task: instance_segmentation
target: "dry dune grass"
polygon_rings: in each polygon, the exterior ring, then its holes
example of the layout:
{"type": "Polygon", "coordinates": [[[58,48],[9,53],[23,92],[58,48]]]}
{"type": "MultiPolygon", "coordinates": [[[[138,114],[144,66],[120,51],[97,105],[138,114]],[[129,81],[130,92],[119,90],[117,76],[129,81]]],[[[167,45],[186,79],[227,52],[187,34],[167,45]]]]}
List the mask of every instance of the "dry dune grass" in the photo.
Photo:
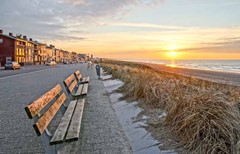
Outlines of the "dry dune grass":
{"type": "Polygon", "coordinates": [[[164,122],[166,125],[170,126],[172,134],[177,138],[181,147],[185,150],[184,153],[235,153],[240,153],[239,145],[240,131],[240,117],[239,113],[240,95],[240,87],[231,86],[193,78],[170,73],[155,71],[148,66],[136,63],[128,62],[105,60],[102,65],[105,71],[112,74],[114,78],[119,78],[125,82],[124,86],[119,89],[124,95],[126,99],[137,100],[153,108],[160,108],[166,111],[167,115],[164,122]]]}

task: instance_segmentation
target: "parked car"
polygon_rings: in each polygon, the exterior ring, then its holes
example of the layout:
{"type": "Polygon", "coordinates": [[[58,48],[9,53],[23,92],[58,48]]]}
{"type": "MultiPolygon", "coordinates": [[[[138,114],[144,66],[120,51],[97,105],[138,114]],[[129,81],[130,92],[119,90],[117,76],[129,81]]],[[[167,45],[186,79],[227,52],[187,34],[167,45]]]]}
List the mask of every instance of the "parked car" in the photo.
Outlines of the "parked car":
{"type": "Polygon", "coordinates": [[[20,69],[21,67],[19,63],[14,61],[7,61],[5,65],[5,69],[11,69],[15,70],[16,69],[20,69]]]}
{"type": "Polygon", "coordinates": [[[49,61],[51,62],[47,62],[46,65],[47,66],[55,66],[56,64],[56,62],[54,61],[49,61]]]}

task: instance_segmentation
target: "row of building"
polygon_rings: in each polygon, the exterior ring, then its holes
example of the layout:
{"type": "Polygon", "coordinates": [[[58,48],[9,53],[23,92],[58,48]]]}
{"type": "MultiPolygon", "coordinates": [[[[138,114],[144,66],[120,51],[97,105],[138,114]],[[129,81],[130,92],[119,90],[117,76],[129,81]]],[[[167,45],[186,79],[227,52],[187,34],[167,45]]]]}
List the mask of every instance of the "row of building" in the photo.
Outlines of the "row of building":
{"type": "Polygon", "coordinates": [[[78,54],[75,52],[71,52],[60,49],[58,49],[53,45],[48,45],[45,43],[41,43],[37,41],[35,41],[31,38],[28,39],[27,36],[23,36],[20,34],[18,34],[14,36],[13,33],[9,33],[8,35],[3,33],[3,30],[0,30],[0,62],[2,66],[7,62],[5,61],[16,61],[20,63],[21,65],[44,64],[48,61],[54,61],[58,63],[65,62],[63,61],[70,62],[86,61],[93,56],[90,57],[86,54],[78,54]]]}

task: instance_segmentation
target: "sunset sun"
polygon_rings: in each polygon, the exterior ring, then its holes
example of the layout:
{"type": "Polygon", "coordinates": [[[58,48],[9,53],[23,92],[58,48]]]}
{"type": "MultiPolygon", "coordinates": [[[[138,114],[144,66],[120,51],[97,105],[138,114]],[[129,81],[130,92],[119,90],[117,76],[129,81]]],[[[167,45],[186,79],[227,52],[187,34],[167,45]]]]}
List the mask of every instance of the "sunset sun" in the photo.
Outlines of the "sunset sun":
{"type": "Polygon", "coordinates": [[[168,54],[169,57],[174,58],[178,55],[177,54],[175,51],[170,51],[168,54]]]}

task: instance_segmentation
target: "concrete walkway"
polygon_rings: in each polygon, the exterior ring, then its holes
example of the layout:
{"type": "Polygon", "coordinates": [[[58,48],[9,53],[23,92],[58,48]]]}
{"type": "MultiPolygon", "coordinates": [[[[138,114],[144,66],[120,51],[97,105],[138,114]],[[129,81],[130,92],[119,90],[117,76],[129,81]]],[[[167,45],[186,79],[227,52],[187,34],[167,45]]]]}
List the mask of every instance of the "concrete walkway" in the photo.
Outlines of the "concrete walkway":
{"type": "Polygon", "coordinates": [[[83,74],[90,76],[89,91],[86,97],[85,107],[83,115],[83,119],[81,128],[80,137],[78,141],[70,143],[60,150],[60,153],[65,154],[125,154],[132,153],[132,150],[118,119],[112,107],[109,96],[105,89],[102,81],[97,79],[95,68],[92,70],[87,70],[86,64],[78,64],[74,65],[65,65],[46,70],[39,71],[6,78],[0,78],[0,141],[0,154],[4,154],[9,153],[13,154],[18,153],[29,153],[27,154],[36,153],[44,153],[43,147],[32,126],[33,122],[28,118],[23,108],[30,102],[34,100],[49,90],[57,84],[61,84],[64,88],[62,81],[68,77],[72,73],[78,69],[80,69],[83,74]]]}
{"type": "Polygon", "coordinates": [[[68,153],[85,154],[128,154],[133,153],[130,146],[117,117],[111,104],[109,96],[106,91],[102,81],[97,79],[96,73],[94,69],[90,74],[90,85],[89,92],[86,98],[86,102],[85,106],[82,126],[81,131],[81,137],[79,141],[72,144],[66,147],[62,152],[64,154],[68,153]]]}

